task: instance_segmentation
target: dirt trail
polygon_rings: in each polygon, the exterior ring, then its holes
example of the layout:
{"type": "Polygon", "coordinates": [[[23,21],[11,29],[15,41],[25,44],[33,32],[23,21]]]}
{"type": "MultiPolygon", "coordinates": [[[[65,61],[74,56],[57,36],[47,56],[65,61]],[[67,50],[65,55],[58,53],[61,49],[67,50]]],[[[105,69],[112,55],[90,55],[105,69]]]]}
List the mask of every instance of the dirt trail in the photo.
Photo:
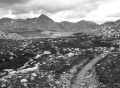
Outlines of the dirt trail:
{"type": "Polygon", "coordinates": [[[86,65],[85,65],[81,71],[77,74],[76,79],[73,85],[72,84],[72,88],[81,88],[81,84],[83,81],[86,74],[94,65],[105,57],[109,54],[110,54],[113,49],[114,48],[109,49],[108,51],[103,53],[96,57],[92,60],[86,65]]]}

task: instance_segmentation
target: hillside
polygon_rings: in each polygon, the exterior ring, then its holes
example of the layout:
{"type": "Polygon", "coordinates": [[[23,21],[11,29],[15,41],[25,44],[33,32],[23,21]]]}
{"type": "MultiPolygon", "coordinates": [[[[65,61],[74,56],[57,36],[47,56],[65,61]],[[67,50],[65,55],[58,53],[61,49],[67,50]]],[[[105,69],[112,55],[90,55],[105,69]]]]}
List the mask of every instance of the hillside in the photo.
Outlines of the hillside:
{"type": "Polygon", "coordinates": [[[74,23],[65,21],[60,23],[61,26],[67,31],[72,31],[85,33],[89,33],[95,31],[96,27],[97,29],[99,25],[95,23],[90,21],[85,21],[84,20],[74,23]]]}
{"type": "Polygon", "coordinates": [[[47,16],[43,14],[38,17],[36,18],[18,19],[4,18],[0,19],[0,31],[3,31],[11,33],[26,34],[30,32],[31,34],[37,32],[35,33],[40,33],[44,31],[62,32],[78,32],[89,33],[93,31],[95,31],[96,28],[98,28],[98,24],[94,23],[95,22],[85,21],[81,21],[74,23],[65,21],[63,22],[56,22],[52,20],[52,19],[47,16]]]}
{"type": "Polygon", "coordinates": [[[106,38],[110,39],[114,39],[119,38],[120,34],[120,20],[118,20],[114,22],[113,21],[104,23],[100,25],[98,29],[94,32],[92,34],[99,36],[103,36],[105,40],[106,38]]]}

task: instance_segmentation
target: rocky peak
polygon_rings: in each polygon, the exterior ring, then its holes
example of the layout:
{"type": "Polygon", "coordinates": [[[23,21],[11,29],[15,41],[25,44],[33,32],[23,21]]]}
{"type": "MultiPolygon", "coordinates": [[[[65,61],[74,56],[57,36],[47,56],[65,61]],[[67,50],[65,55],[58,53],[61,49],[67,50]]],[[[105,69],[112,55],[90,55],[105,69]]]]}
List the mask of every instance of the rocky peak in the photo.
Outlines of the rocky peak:
{"type": "Polygon", "coordinates": [[[53,20],[47,16],[43,14],[42,14],[36,19],[39,19],[41,21],[48,21],[51,22],[49,21],[53,22],[53,20]]]}

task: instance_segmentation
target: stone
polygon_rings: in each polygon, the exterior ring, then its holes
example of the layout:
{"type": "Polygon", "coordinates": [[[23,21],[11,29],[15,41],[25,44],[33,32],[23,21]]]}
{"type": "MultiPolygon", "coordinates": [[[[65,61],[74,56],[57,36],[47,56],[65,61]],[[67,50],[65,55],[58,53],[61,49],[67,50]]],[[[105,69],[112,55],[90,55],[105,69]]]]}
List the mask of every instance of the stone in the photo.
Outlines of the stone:
{"type": "Polygon", "coordinates": [[[68,57],[73,57],[74,55],[74,53],[68,53],[68,57]]]}
{"type": "Polygon", "coordinates": [[[25,79],[21,79],[20,82],[22,83],[26,83],[28,81],[25,79]]]}

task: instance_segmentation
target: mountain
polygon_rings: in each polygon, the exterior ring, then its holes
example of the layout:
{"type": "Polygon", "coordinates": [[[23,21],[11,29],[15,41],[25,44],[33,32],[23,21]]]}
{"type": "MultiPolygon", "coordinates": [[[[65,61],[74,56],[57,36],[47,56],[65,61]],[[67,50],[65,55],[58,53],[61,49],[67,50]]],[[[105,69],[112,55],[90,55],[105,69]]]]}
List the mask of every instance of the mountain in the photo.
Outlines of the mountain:
{"type": "Polygon", "coordinates": [[[69,22],[65,21],[60,23],[60,24],[66,31],[70,31],[81,32],[88,33],[93,31],[97,28],[98,28],[99,25],[95,23],[90,21],[86,21],[82,20],[83,21],[80,21],[76,23],[69,22]]]}
{"type": "Polygon", "coordinates": [[[98,29],[93,33],[96,35],[103,35],[101,36],[112,38],[112,37],[117,38],[120,36],[120,20],[118,20],[114,22],[112,21],[101,24],[98,29]]]}
{"type": "Polygon", "coordinates": [[[82,21],[77,22],[75,26],[77,30],[78,27],[79,29],[78,30],[82,32],[86,31],[84,32],[89,33],[90,33],[94,31],[98,28],[99,25],[95,23],[90,21],[86,21],[82,20],[82,21]]]}
{"type": "Polygon", "coordinates": [[[39,22],[38,22],[40,30],[45,31],[63,31],[65,30],[61,28],[58,23],[53,21],[53,20],[46,16],[47,15],[42,14],[41,16],[36,19],[39,19],[39,22]]]}
{"type": "Polygon", "coordinates": [[[46,21],[51,22],[55,22],[47,16],[43,14],[41,15],[37,18],[40,22],[45,22],[46,21]]]}
{"type": "Polygon", "coordinates": [[[32,19],[28,18],[24,20],[25,19],[16,19],[4,18],[0,19],[0,31],[5,31],[15,33],[27,32],[26,31],[28,32],[29,31],[38,31],[36,32],[40,31],[38,32],[45,31],[63,31],[63,28],[62,30],[58,23],[53,21],[53,20],[46,16],[46,15],[43,14],[37,18],[30,18],[32,19]]]}
{"type": "Polygon", "coordinates": [[[21,35],[21,34],[23,35],[24,34],[26,35],[30,33],[32,34],[32,33],[36,34],[35,33],[39,34],[44,31],[62,32],[79,32],[90,33],[94,31],[95,31],[96,27],[97,29],[99,25],[93,22],[89,21],[80,21],[76,23],[69,22],[65,21],[61,22],[56,22],[52,20],[52,19],[47,16],[43,14],[41,15],[40,16],[35,18],[19,19],[4,18],[0,19],[0,31],[12,33],[16,33],[21,35]]]}

